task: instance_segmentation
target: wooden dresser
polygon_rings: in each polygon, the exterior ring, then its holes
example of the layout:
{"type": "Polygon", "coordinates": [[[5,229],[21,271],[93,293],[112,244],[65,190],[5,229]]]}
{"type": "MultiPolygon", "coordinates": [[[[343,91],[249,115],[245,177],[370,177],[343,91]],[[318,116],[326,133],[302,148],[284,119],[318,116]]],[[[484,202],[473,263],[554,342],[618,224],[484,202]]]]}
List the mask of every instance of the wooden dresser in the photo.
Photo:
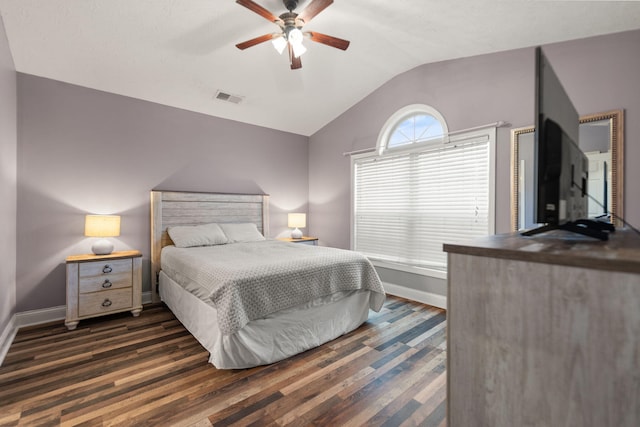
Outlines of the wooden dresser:
{"type": "Polygon", "coordinates": [[[640,426],[640,236],[629,230],[617,230],[606,243],[562,231],[524,238],[517,234],[493,236],[463,245],[445,245],[444,249],[448,254],[448,308],[447,427],[577,426],[584,427],[622,426],[635,427],[640,426]]]}
{"type": "Polygon", "coordinates": [[[70,256],[66,258],[67,280],[67,310],[65,324],[70,331],[77,327],[79,320],[124,311],[131,311],[134,317],[138,316],[142,309],[141,294],[142,269],[141,265],[142,255],[139,251],[123,251],[112,253],[108,255],[80,255],[70,256]]]}

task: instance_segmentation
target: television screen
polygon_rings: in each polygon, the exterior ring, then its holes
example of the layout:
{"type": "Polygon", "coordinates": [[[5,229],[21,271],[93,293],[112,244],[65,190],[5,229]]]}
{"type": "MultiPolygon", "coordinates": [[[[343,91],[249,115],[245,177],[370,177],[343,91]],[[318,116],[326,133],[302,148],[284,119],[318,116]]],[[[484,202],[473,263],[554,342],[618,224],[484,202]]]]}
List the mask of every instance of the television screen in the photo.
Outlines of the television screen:
{"type": "Polygon", "coordinates": [[[588,199],[585,195],[588,172],[588,159],[578,147],[579,129],[579,116],[551,66],[541,49],[536,48],[536,126],[534,147],[536,151],[534,168],[536,192],[535,202],[536,222],[543,224],[558,225],[571,221],[587,218],[588,199]]]}
{"type": "Polygon", "coordinates": [[[556,229],[561,229],[605,240],[609,237],[605,231],[614,231],[612,224],[588,220],[588,198],[587,189],[589,161],[578,145],[579,133],[579,117],[577,112],[542,50],[538,47],[536,53],[534,158],[534,200],[535,220],[541,227],[521,233],[528,236],[556,229]]]}

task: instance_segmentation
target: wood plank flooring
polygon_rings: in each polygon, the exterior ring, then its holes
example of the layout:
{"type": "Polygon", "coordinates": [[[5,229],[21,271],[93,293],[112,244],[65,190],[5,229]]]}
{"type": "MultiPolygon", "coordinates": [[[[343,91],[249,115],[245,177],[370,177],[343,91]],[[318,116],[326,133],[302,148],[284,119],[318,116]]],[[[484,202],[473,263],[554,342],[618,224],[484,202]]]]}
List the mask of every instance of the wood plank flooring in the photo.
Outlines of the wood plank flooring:
{"type": "Polygon", "coordinates": [[[445,426],[445,400],[446,316],[443,310],[395,297],[389,296],[380,314],[371,312],[370,319],[358,329],[329,343],[275,364],[243,370],[218,370],[208,363],[208,353],[181,325],[165,305],[147,305],[139,318],[123,314],[81,321],[76,331],[67,331],[62,322],[19,330],[0,370],[0,426],[24,425],[103,426],[120,425],[143,426],[182,425],[204,426],[253,425],[257,426],[308,425],[335,426],[445,426]]]}

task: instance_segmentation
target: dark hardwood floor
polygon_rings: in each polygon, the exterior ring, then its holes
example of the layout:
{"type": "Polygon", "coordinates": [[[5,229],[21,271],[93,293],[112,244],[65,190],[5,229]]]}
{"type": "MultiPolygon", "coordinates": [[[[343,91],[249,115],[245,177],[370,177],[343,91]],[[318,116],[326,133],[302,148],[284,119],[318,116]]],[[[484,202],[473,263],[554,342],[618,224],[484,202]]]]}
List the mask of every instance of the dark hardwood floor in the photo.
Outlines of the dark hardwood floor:
{"type": "Polygon", "coordinates": [[[62,322],[19,330],[0,370],[0,425],[134,425],[172,425],[217,426],[235,425],[414,426],[445,426],[445,398],[446,316],[443,310],[390,296],[379,314],[371,312],[369,321],[353,332],[315,349],[274,364],[245,370],[218,370],[207,362],[208,353],[182,326],[163,304],[147,306],[138,319],[127,313],[82,321],[76,330],[68,332],[62,322]]]}

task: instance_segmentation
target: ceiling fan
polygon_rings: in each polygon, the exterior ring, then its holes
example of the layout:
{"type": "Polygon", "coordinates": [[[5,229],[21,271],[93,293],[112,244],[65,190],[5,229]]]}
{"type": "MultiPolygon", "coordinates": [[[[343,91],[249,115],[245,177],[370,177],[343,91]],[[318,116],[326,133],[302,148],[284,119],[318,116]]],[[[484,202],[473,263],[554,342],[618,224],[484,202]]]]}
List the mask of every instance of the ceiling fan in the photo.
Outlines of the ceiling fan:
{"type": "Polygon", "coordinates": [[[287,48],[292,69],[298,69],[302,67],[300,56],[307,51],[302,42],[304,37],[308,37],[310,40],[343,50],[347,49],[351,42],[339,38],[312,31],[302,33],[302,27],[327,7],[332,4],[334,0],[312,0],[304,10],[298,14],[294,12],[299,0],[283,0],[283,4],[288,11],[278,17],[266,9],[251,0],[236,0],[236,2],[279,26],[281,31],[277,33],[266,34],[235,45],[242,50],[270,40],[280,54],[287,48]]]}

